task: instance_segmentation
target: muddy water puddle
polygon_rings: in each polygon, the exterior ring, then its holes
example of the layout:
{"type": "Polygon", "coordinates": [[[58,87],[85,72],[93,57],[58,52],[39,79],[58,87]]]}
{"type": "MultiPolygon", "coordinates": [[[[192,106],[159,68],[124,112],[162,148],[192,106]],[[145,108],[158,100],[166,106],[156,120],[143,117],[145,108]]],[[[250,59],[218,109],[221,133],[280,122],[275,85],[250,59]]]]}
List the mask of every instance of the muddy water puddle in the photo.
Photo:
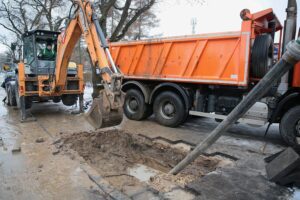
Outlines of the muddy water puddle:
{"type": "Polygon", "coordinates": [[[168,192],[179,186],[183,188],[188,183],[213,171],[224,164],[224,158],[218,157],[200,157],[179,174],[175,176],[169,175],[168,172],[179,162],[185,157],[187,153],[181,149],[173,148],[167,145],[151,141],[151,140],[137,135],[118,130],[112,130],[103,132],[94,132],[88,133],[86,132],[63,135],[62,139],[63,143],[63,148],[67,149],[71,149],[77,152],[90,165],[97,170],[99,174],[112,184],[113,186],[126,193],[126,188],[131,187],[142,187],[140,186],[150,187],[159,192],[168,192]]]}

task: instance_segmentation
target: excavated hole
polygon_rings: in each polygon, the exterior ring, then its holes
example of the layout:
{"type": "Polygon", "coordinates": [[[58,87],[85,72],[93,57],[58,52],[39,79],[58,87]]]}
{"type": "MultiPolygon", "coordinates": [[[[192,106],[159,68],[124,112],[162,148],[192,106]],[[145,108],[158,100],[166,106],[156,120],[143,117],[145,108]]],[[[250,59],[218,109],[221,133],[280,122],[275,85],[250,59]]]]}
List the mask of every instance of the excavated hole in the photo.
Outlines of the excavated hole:
{"type": "Polygon", "coordinates": [[[63,145],[76,151],[82,157],[107,180],[118,189],[123,190],[127,186],[136,186],[144,184],[150,186],[159,191],[166,191],[171,190],[174,184],[182,186],[208,173],[213,171],[217,168],[231,163],[232,161],[218,156],[214,157],[209,157],[201,156],[175,177],[166,173],[174,167],[174,166],[186,156],[187,152],[183,150],[171,147],[165,144],[154,142],[144,137],[118,130],[112,130],[108,131],[96,132],[89,133],[85,132],[62,136],[63,145]]]}

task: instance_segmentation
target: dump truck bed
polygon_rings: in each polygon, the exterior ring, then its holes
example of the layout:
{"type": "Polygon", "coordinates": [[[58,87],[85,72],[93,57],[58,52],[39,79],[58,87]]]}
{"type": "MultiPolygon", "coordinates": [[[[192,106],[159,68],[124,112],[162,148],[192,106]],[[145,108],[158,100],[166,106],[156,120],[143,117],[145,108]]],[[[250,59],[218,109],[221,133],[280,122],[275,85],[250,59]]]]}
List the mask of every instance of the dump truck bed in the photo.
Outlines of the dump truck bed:
{"type": "Polygon", "coordinates": [[[222,84],[231,85],[247,85],[248,79],[250,44],[250,32],[229,32],[225,33],[220,33],[178,37],[152,40],[148,40],[136,42],[128,42],[112,43],[111,48],[113,57],[117,64],[125,75],[131,79],[141,79],[179,82],[196,83],[222,84]]]}
{"type": "Polygon", "coordinates": [[[241,16],[243,19],[241,27],[241,31],[220,33],[206,34],[159,39],[155,39],[132,42],[120,42],[111,44],[111,50],[113,58],[127,79],[163,81],[181,82],[199,84],[206,84],[244,86],[248,86],[250,61],[250,53],[251,45],[256,36],[265,33],[271,33],[268,24],[271,21],[275,21],[275,31],[281,30],[282,27],[272,9],[268,9],[252,14],[246,10],[241,11],[241,16]]]}

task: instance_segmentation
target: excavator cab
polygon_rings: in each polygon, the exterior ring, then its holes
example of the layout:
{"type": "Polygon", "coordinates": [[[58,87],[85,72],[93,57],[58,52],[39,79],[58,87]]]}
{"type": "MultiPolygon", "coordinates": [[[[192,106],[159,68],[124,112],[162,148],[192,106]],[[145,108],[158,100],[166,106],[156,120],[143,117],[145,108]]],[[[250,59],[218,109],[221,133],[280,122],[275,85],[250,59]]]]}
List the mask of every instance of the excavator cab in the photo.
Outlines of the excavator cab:
{"type": "Polygon", "coordinates": [[[24,55],[24,62],[26,65],[26,74],[37,75],[44,75],[53,74],[55,70],[55,62],[57,50],[57,38],[60,33],[51,31],[41,30],[35,30],[33,31],[27,32],[23,35],[24,55]],[[52,54],[52,57],[44,57],[48,54],[52,54]],[[47,49],[47,45],[49,47],[51,44],[51,49],[47,49]]]}
{"type": "MultiPolygon", "coordinates": [[[[66,106],[72,106],[77,104],[79,98],[80,105],[83,105],[82,100],[84,84],[83,81],[83,65],[77,65],[75,70],[67,67],[66,72],[65,87],[63,87],[61,91],[51,91],[51,85],[55,78],[55,73],[58,67],[56,63],[57,59],[58,38],[61,32],[42,30],[33,30],[24,33],[22,37],[23,43],[23,59],[18,65],[16,72],[16,83],[11,86],[11,99],[14,99],[11,104],[13,106],[18,106],[21,111],[21,121],[30,121],[31,115],[28,116],[26,110],[30,109],[33,103],[51,101],[55,103],[61,102],[66,106]]],[[[79,106],[81,112],[83,106],[79,106]]]]}

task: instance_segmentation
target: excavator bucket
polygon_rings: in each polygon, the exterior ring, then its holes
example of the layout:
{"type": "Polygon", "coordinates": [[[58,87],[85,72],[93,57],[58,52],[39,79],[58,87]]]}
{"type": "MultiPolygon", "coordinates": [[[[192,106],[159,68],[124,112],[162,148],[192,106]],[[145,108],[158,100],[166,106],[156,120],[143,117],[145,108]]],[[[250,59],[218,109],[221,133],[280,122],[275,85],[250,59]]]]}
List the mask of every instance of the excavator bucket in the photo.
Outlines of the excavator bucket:
{"type": "Polygon", "coordinates": [[[91,107],[87,113],[86,116],[87,121],[96,129],[115,126],[119,125],[122,121],[123,119],[123,110],[122,105],[123,97],[121,97],[121,100],[117,102],[112,106],[105,91],[101,91],[99,96],[93,100],[91,107]]]}

